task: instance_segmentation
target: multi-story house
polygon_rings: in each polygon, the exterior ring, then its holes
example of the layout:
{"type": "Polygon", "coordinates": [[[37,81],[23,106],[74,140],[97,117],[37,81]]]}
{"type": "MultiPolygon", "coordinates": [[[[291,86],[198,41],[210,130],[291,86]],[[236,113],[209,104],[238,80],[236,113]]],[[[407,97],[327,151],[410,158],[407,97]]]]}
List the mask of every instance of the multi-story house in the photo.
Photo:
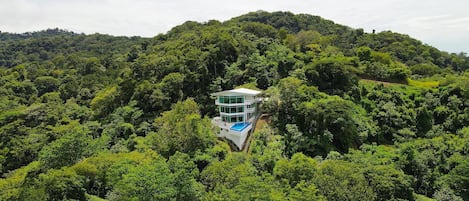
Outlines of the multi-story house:
{"type": "Polygon", "coordinates": [[[220,137],[224,137],[230,140],[241,150],[243,147],[249,133],[253,128],[253,124],[258,116],[258,103],[262,100],[260,96],[261,92],[254,90],[242,88],[229,90],[213,93],[212,96],[216,97],[215,103],[218,107],[220,116],[215,117],[212,121],[212,123],[220,128],[218,135],[220,137]]]}

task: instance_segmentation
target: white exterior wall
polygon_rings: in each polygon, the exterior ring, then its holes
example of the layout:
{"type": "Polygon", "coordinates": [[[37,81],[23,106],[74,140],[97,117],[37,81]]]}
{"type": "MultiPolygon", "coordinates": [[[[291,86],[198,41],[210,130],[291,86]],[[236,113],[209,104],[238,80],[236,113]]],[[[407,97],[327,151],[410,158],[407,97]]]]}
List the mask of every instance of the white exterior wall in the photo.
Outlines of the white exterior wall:
{"type": "Polygon", "coordinates": [[[252,124],[251,124],[241,132],[239,132],[224,128],[221,128],[220,133],[217,135],[220,137],[224,137],[230,140],[241,150],[247,137],[249,132],[252,128],[252,124]]]}

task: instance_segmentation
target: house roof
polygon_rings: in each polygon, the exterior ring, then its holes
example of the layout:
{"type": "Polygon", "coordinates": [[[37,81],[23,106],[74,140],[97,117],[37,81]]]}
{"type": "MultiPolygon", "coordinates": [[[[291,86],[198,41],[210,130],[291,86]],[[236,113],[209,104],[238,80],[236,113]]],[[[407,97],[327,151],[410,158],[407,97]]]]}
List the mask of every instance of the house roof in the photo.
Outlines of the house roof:
{"type": "Polygon", "coordinates": [[[261,93],[261,91],[254,90],[243,88],[238,88],[236,89],[228,90],[214,93],[210,94],[213,96],[228,95],[249,95],[253,96],[257,95],[261,93]]]}

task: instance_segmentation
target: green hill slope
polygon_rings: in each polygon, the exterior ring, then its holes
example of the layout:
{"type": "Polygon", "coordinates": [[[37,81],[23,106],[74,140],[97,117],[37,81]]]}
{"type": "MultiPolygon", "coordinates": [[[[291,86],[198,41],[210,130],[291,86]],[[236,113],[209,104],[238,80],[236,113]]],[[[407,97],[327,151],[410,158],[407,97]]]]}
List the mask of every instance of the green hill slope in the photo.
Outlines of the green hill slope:
{"type": "Polygon", "coordinates": [[[240,16],[224,22],[213,20],[201,23],[189,21],[153,38],[117,37],[100,34],[84,35],[56,29],[20,34],[0,33],[0,200],[324,200],[421,200],[433,198],[437,200],[468,200],[469,134],[469,58],[463,53],[457,54],[444,52],[405,35],[391,32],[367,33],[316,16],[286,12],[267,12],[259,11],[240,16]],[[261,105],[267,124],[252,135],[250,154],[232,152],[226,143],[217,139],[209,118],[218,114],[210,93],[242,85],[262,89],[267,99],[261,105]]]}

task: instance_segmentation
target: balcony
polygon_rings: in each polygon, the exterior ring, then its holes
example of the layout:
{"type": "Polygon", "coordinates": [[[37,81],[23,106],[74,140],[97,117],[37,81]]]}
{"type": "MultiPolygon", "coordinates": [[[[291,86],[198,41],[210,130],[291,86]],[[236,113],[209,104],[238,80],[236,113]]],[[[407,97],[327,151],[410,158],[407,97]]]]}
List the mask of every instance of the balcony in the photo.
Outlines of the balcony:
{"type": "Polygon", "coordinates": [[[260,101],[262,99],[248,99],[246,100],[242,103],[220,103],[218,99],[216,99],[215,102],[216,105],[227,106],[236,106],[249,105],[260,101]]]}
{"type": "Polygon", "coordinates": [[[221,117],[214,117],[212,120],[212,124],[213,124],[223,129],[228,129],[234,124],[232,123],[225,122],[221,120],[221,117]]]}
{"type": "Polygon", "coordinates": [[[245,113],[254,113],[255,112],[255,108],[246,108],[245,111],[245,113]]]}
{"type": "Polygon", "coordinates": [[[230,113],[220,112],[220,115],[229,116],[246,115],[245,114],[245,112],[230,113]]]}

